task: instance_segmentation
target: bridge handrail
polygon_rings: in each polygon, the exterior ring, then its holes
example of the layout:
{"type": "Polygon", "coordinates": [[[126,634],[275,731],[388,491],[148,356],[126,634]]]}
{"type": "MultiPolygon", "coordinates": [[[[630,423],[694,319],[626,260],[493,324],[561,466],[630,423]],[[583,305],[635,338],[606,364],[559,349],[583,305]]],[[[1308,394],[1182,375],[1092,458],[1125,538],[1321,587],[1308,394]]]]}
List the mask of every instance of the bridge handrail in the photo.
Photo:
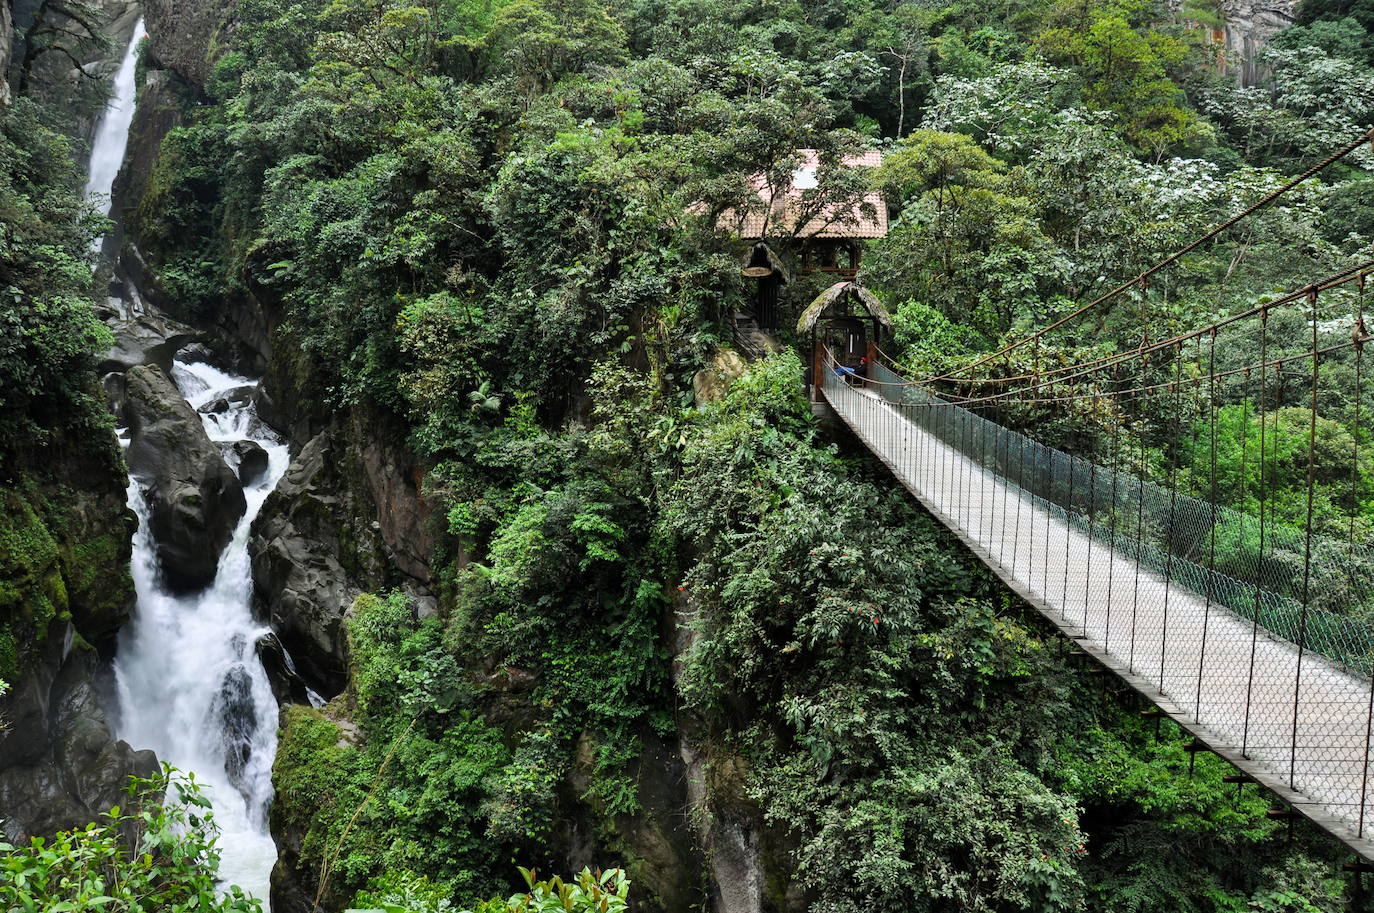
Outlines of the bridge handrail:
{"type": "Polygon", "coordinates": [[[881,363],[870,364],[868,388],[886,401],[902,407],[906,417],[988,471],[993,472],[1049,513],[1181,586],[1254,622],[1276,637],[1296,643],[1301,637],[1307,648],[1365,677],[1374,674],[1374,632],[1366,621],[1346,613],[1365,608],[1371,597],[1370,581],[1374,579],[1374,551],[1325,536],[1313,536],[1313,592],[1322,602],[1308,606],[1305,632],[1300,633],[1303,605],[1292,593],[1300,579],[1305,537],[1300,531],[1266,521],[1264,554],[1254,554],[1252,539],[1259,529],[1259,518],[1185,494],[1069,454],[1004,427],[906,381],[881,363]],[[1298,580],[1287,580],[1290,592],[1284,593],[1284,556],[1290,556],[1298,580]]]}

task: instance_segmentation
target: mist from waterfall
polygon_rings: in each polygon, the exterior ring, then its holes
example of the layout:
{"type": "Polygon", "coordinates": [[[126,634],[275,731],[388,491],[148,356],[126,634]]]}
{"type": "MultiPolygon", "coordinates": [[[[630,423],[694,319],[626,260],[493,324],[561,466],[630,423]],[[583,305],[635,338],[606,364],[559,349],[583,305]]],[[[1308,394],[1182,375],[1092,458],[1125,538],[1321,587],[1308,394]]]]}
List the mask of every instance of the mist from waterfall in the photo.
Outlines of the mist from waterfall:
{"type": "Polygon", "coordinates": [[[121,712],[118,736],[137,748],[153,748],[161,761],[194,774],[207,788],[220,830],[221,878],[266,901],[276,850],[265,821],[272,796],[271,767],[276,748],[278,706],[255,646],[271,630],[254,619],[251,607],[252,583],[248,543],[251,523],[289,464],[288,447],[260,421],[243,388],[253,383],[204,364],[175,363],[172,379],[194,409],[224,397],[229,408],[200,414],[206,431],[233,465],[232,442],[254,440],[268,453],[268,469],[258,481],[245,487],[247,509],[220,558],[214,583],[201,593],[180,596],[169,593],[163,585],[141,482],[132,478],[127,501],[139,518],[131,566],[138,599],[131,623],[121,632],[115,665],[121,712]]]}
{"type": "Polygon", "coordinates": [[[144,35],[144,22],[141,17],[135,25],[128,47],[114,78],[111,98],[99,122],[93,139],[88,178],[84,194],[85,198],[95,204],[102,214],[109,215],[111,208],[111,191],[124,157],[135,108],[135,74],[138,43],[144,35]]]}

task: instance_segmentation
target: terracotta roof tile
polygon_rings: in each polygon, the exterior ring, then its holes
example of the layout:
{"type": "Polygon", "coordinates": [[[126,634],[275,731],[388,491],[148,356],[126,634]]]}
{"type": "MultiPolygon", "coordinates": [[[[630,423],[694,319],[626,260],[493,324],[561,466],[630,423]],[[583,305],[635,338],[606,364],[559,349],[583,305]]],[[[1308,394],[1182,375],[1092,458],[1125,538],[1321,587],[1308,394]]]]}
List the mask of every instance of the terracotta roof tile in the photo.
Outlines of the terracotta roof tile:
{"type": "MultiPolygon", "coordinates": [[[[826,239],[870,239],[884,237],[889,229],[886,206],[877,192],[871,191],[864,194],[860,202],[849,206],[837,204],[828,207],[794,232],[799,237],[826,239]]],[[[796,223],[803,215],[800,210],[804,188],[793,184],[772,200],[772,213],[756,210],[744,214],[742,219],[735,211],[726,211],[719,222],[722,228],[735,231],[745,240],[756,240],[763,236],[766,224],[773,234],[792,233],[796,223]]],[[[857,155],[844,157],[843,163],[850,168],[871,168],[881,165],[881,154],[874,149],[857,155]]],[[[819,153],[813,149],[800,149],[796,151],[802,162],[797,173],[812,172],[820,165],[819,153]]],[[[772,194],[765,175],[757,174],[750,177],[750,184],[766,206],[772,194]]]]}

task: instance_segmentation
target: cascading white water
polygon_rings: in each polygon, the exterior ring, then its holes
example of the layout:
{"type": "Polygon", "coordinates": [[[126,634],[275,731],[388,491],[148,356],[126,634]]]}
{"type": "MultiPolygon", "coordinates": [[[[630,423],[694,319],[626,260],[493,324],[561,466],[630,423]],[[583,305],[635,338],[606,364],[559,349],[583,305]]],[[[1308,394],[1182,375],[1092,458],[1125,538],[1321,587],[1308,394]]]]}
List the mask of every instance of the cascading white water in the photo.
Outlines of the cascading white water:
{"type": "Polygon", "coordinates": [[[108,215],[111,208],[110,194],[124,156],[135,109],[135,75],[137,46],[144,34],[144,21],[140,18],[136,24],[129,45],[114,78],[112,96],[94,134],[85,198],[94,204],[104,214],[108,215]]]}
{"type": "MultiPolygon", "coordinates": [[[[214,583],[199,594],[174,596],[163,586],[144,493],[137,478],[132,478],[126,495],[140,522],[133,544],[132,572],[138,597],[132,620],[120,634],[115,669],[120,707],[118,736],[137,748],[153,748],[161,760],[194,775],[206,787],[220,830],[221,878],[266,901],[276,851],[265,820],[272,795],[271,768],[275,753],[278,707],[256,645],[271,630],[254,620],[251,609],[252,577],[247,545],[251,524],[288,465],[288,447],[258,419],[250,397],[242,394],[254,384],[206,365],[176,362],[172,379],[194,409],[225,396],[227,409],[201,413],[202,425],[233,467],[238,459],[229,445],[244,440],[256,442],[268,454],[268,469],[245,490],[247,509],[219,559],[214,583]]],[[[110,192],[124,158],[135,107],[134,76],[137,46],[144,33],[140,18],[113,84],[113,96],[95,132],[85,199],[106,214],[111,210],[110,192]]],[[[125,298],[115,310],[127,318],[143,310],[137,291],[126,283],[125,298]]]]}
{"type": "MultiPolygon", "coordinates": [[[[144,495],[137,479],[131,480],[127,500],[141,522],[134,540],[132,571],[138,597],[133,619],[120,636],[115,668],[121,707],[120,737],[138,748],[153,748],[161,760],[196,775],[206,786],[221,830],[222,879],[266,901],[269,875],[277,853],[265,821],[272,794],[271,767],[275,752],[278,706],[255,646],[271,630],[254,620],[251,609],[251,572],[247,545],[251,523],[290,462],[286,445],[259,420],[249,398],[235,394],[225,411],[200,413],[208,435],[229,455],[228,445],[241,440],[255,441],[268,453],[268,471],[245,490],[247,509],[221,556],[213,585],[199,594],[175,597],[162,586],[144,495]]],[[[175,363],[172,379],[194,409],[252,382],[225,374],[210,365],[175,363]]]]}

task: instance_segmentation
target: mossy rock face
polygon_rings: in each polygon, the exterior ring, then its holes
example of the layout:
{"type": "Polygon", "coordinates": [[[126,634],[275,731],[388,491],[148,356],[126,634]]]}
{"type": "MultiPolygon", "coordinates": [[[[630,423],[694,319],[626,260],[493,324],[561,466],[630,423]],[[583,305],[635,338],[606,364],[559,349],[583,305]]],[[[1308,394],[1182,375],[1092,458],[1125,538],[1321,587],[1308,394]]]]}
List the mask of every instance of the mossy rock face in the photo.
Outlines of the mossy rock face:
{"type": "Polygon", "coordinates": [[[22,655],[44,641],[51,621],[59,614],[68,611],[67,592],[63,578],[58,544],[31,501],[35,499],[31,485],[29,492],[16,489],[0,489],[0,624],[4,633],[0,647],[0,677],[11,679],[17,675],[22,655]]]}
{"type": "Polygon", "coordinates": [[[53,620],[70,618],[82,644],[108,644],[127,618],[135,594],[128,570],[134,521],[123,502],[123,468],[100,448],[92,448],[95,465],[70,466],[57,463],[44,467],[46,478],[33,471],[0,488],[0,678],[14,682],[22,675],[31,656],[44,644],[53,620]]]}
{"type": "Polygon", "coordinates": [[[65,549],[66,580],[70,606],[78,622],[78,630],[96,638],[117,631],[135,597],[132,578],[127,571],[131,538],[137,522],[131,516],[125,515],[115,531],[76,543],[65,549]]]}
{"type": "Polygon", "coordinates": [[[59,555],[57,544],[40,516],[31,503],[32,491],[27,498],[24,492],[12,489],[0,490],[0,556],[0,609],[13,612],[21,608],[24,598],[39,588],[38,584],[56,568],[59,555]]]}

